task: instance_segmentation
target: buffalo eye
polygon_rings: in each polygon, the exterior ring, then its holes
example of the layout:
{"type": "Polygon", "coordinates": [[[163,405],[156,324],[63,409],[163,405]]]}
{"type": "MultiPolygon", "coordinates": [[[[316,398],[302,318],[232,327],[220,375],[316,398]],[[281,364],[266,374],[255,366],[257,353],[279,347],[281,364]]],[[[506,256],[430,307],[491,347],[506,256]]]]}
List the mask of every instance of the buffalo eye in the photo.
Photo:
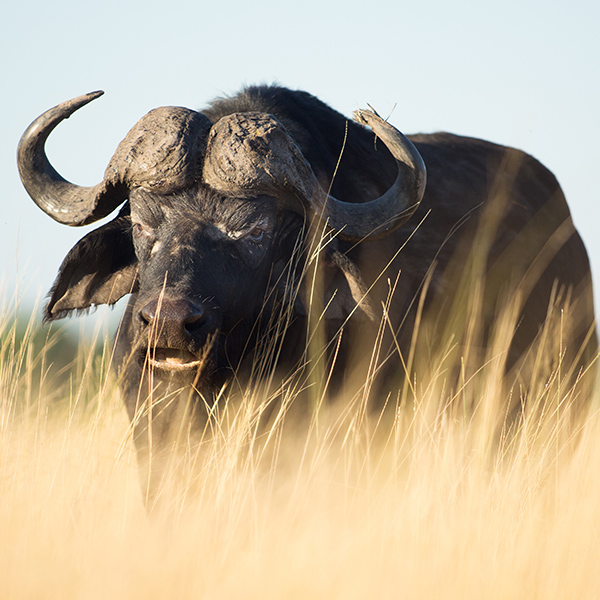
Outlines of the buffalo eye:
{"type": "Polygon", "coordinates": [[[244,238],[253,243],[258,244],[262,242],[265,236],[265,229],[261,227],[257,226],[252,229],[244,235],[244,238]]]}
{"type": "Polygon", "coordinates": [[[244,231],[240,232],[238,239],[246,241],[256,245],[260,245],[265,242],[271,229],[269,218],[263,218],[244,231]]]}

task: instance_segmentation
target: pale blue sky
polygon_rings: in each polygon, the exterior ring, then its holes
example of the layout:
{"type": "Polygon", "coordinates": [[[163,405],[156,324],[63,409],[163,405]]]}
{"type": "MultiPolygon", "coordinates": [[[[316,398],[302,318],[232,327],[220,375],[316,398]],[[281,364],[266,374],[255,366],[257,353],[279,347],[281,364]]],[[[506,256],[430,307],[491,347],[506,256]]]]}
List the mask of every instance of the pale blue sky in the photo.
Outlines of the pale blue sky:
{"type": "Polygon", "coordinates": [[[123,0],[90,3],[83,0],[35,0],[5,5],[0,29],[0,60],[3,92],[0,96],[0,167],[4,189],[0,227],[0,267],[6,288],[11,291],[18,276],[29,299],[48,291],[64,254],[89,228],[70,228],[57,224],[35,207],[21,186],[15,166],[15,149],[22,131],[38,114],[62,101],[99,88],[107,94],[58,127],[48,144],[49,157],[62,175],[81,185],[97,184],[113,152],[130,127],[150,109],[164,104],[200,108],[217,95],[234,92],[247,83],[274,82],[311,92],[345,114],[369,103],[385,116],[396,106],[390,121],[406,133],[444,130],[483,138],[524,149],[545,163],[559,178],[591,257],[598,290],[600,286],[600,195],[595,178],[600,160],[600,4],[597,0],[543,1],[427,0],[415,2],[306,1],[293,3],[258,0],[254,2],[123,0]]]}

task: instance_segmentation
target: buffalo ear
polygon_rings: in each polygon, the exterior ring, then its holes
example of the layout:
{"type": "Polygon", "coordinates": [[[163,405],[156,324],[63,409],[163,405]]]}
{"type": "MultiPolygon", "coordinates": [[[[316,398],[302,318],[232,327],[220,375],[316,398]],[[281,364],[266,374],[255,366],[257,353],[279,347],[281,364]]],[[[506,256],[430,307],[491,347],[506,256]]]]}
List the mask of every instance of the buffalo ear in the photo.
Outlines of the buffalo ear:
{"type": "Polygon", "coordinates": [[[84,310],[96,305],[105,304],[113,304],[125,295],[137,291],[138,283],[138,266],[131,235],[131,221],[128,207],[125,207],[114,220],[91,232],[81,239],[69,252],[60,267],[58,275],[50,293],[50,300],[45,311],[45,320],[52,320],[64,317],[76,310],[84,310]]]}
{"type": "MultiPolygon", "coordinates": [[[[376,313],[367,295],[367,287],[359,272],[358,267],[346,256],[337,250],[326,248],[323,263],[324,272],[323,277],[325,290],[324,295],[325,319],[340,320],[345,321],[348,317],[377,321],[376,313]]],[[[306,294],[307,290],[303,289],[296,299],[294,306],[296,314],[307,317],[308,312],[305,305],[306,294]]],[[[302,286],[306,288],[306,282],[302,286]]]]}
{"type": "Polygon", "coordinates": [[[367,286],[362,278],[356,265],[348,257],[337,250],[333,250],[327,253],[325,285],[325,318],[346,320],[350,316],[366,318],[372,321],[376,320],[375,311],[367,295],[367,286]]]}

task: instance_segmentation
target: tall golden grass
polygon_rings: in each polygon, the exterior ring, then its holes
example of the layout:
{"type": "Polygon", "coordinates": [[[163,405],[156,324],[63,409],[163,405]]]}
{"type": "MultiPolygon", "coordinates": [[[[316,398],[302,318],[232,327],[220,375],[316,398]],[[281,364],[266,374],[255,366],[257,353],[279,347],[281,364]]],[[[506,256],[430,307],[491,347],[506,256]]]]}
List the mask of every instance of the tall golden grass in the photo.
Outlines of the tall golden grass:
{"type": "Polygon", "coordinates": [[[315,403],[309,419],[293,422],[294,391],[275,409],[267,426],[259,425],[269,399],[251,390],[236,400],[224,394],[200,446],[182,454],[161,506],[149,516],[143,503],[130,427],[109,367],[110,342],[99,353],[91,344],[81,349],[69,378],[55,377],[51,366],[51,336],[41,348],[34,345],[35,329],[33,317],[20,341],[14,316],[5,308],[0,324],[0,598],[122,599],[149,598],[600,598],[600,422],[593,405],[574,427],[569,404],[577,402],[576,390],[560,386],[560,363],[540,364],[535,397],[529,397],[517,427],[506,427],[507,393],[498,364],[493,360],[463,379],[459,390],[449,393],[441,374],[449,353],[443,348],[436,364],[430,356],[427,379],[410,378],[382,414],[366,411],[364,396],[315,403]]]}

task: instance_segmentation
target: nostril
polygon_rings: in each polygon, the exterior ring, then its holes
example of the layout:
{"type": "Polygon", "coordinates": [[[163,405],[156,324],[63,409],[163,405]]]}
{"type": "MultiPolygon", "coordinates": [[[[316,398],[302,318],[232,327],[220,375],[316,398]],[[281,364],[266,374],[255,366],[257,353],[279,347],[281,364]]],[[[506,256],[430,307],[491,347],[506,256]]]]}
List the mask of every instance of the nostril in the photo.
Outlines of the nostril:
{"type": "Polygon", "coordinates": [[[143,308],[142,308],[139,314],[139,317],[143,324],[147,326],[152,323],[156,315],[154,306],[150,306],[155,303],[150,303],[143,308]]]}
{"type": "Polygon", "coordinates": [[[199,331],[205,326],[208,321],[207,314],[200,310],[197,311],[187,316],[184,321],[184,327],[187,332],[191,334],[199,331]]]}

